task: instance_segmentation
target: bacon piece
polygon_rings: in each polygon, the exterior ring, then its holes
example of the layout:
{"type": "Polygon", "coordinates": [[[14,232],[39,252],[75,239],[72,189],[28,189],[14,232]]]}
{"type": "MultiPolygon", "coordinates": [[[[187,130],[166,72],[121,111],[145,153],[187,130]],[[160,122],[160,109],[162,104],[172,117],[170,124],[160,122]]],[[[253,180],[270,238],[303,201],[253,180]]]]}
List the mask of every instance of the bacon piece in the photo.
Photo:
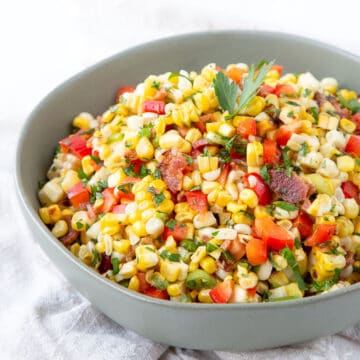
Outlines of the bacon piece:
{"type": "Polygon", "coordinates": [[[347,109],[341,106],[341,105],[336,98],[337,97],[331,96],[326,96],[320,92],[316,92],[314,95],[314,99],[317,103],[319,107],[323,105],[326,101],[330,102],[333,106],[335,110],[340,116],[341,118],[345,118],[350,119],[351,117],[351,112],[347,109]]]}
{"type": "Polygon", "coordinates": [[[271,189],[277,196],[290,203],[296,203],[304,201],[314,192],[313,186],[306,181],[302,179],[297,175],[293,172],[289,178],[284,170],[273,170],[275,169],[269,171],[271,177],[270,186],[271,189]]]}
{"type": "Polygon", "coordinates": [[[314,99],[317,103],[319,107],[323,105],[327,100],[325,95],[319,92],[315,92],[314,97],[314,99]]]}
{"type": "Polygon", "coordinates": [[[79,235],[79,232],[73,229],[71,225],[71,216],[65,216],[64,219],[67,223],[68,227],[68,233],[65,235],[59,238],[59,239],[63,244],[63,245],[67,247],[73,244],[77,239],[79,235]]]}
{"type": "Polygon", "coordinates": [[[172,193],[175,193],[181,190],[183,176],[183,171],[187,166],[187,162],[184,156],[179,150],[175,149],[171,149],[164,154],[164,160],[160,163],[159,167],[162,178],[165,182],[167,186],[172,193]]]}

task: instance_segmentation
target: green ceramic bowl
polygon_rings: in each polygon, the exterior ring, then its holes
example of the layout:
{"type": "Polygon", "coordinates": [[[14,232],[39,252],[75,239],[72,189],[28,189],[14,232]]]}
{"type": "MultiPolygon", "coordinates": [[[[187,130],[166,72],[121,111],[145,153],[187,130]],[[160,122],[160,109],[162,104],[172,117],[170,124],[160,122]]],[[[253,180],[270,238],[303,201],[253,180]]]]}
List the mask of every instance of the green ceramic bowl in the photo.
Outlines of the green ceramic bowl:
{"type": "Polygon", "coordinates": [[[184,69],[200,69],[203,65],[212,62],[222,65],[239,62],[256,63],[262,59],[274,59],[285,66],[285,70],[296,72],[311,71],[316,77],[335,76],[340,84],[359,90],[360,83],[355,75],[360,73],[360,58],[328,45],[299,37],[274,33],[247,31],[224,31],[192,34],[169,38],[141,45],[123,52],[97,64],[66,81],[47,96],[30,115],[23,129],[17,149],[16,177],[18,193],[23,211],[33,235],[48,256],[79,292],[89,299],[94,306],[118,323],[157,342],[188,348],[239,351],[267,348],[310,340],[320,336],[335,333],[360,320],[360,284],[319,296],[279,303],[243,304],[197,304],[177,303],[154,299],[128,290],[105,279],[77,259],[54,237],[38,217],[37,183],[44,175],[51,161],[55,143],[69,133],[71,119],[82,110],[97,114],[110,105],[119,85],[135,84],[149,75],[184,69]]]}

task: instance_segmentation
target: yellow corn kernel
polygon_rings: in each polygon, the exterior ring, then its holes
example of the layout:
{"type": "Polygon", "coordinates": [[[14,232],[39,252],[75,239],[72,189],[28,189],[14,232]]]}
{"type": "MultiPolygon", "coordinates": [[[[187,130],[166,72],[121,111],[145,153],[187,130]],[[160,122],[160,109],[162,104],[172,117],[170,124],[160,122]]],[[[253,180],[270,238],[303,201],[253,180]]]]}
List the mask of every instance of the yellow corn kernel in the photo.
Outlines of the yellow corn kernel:
{"type": "Polygon", "coordinates": [[[269,132],[276,129],[276,125],[269,119],[264,119],[257,123],[257,131],[258,135],[262,137],[266,135],[269,132]]]}
{"type": "Polygon", "coordinates": [[[131,244],[130,240],[124,239],[120,240],[117,240],[113,241],[113,249],[117,252],[121,254],[125,255],[129,252],[131,245],[131,244]]]}
{"type": "Polygon", "coordinates": [[[354,170],[355,166],[355,159],[347,155],[343,155],[345,156],[340,156],[336,158],[338,169],[341,171],[346,172],[350,172],[354,170]]]}
{"type": "Polygon", "coordinates": [[[354,231],[354,225],[350,219],[348,219],[344,216],[339,216],[336,220],[336,225],[337,225],[336,229],[336,233],[340,238],[345,237],[351,235],[354,231]]]}
{"type": "Polygon", "coordinates": [[[165,190],[166,189],[166,185],[164,181],[160,179],[156,179],[152,181],[151,181],[149,185],[150,187],[154,187],[155,189],[160,191],[160,192],[165,190]]]}
{"type": "Polygon", "coordinates": [[[90,128],[90,124],[88,119],[79,115],[80,116],[76,116],[73,120],[73,126],[80,129],[87,130],[90,128]]]}
{"type": "Polygon", "coordinates": [[[156,209],[154,208],[150,208],[145,210],[141,213],[141,220],[145,223],[150,219],[156,216],[156,209]]]}
{"type": "Polygon", "coordinates": [[[208,202],[212,207],[214,205],[217,199],[218,195],[220,191],[220,190],[221,189],[217,188],[213,190],[208,194],[207,198],[208,202]]]}
{"type": "Polygon", "coordinates": [[[169,284],[167,287],[167,291],[169,296],[174,297],[178,296],[182,294],[182,284],[180,283],[172,283],[174,284],[169,284]]]}
{"type": "Polygon", "coordinates": [[[206,257],[207,253],[206,248],[206,246],[199,246],[191,257],[191,262],[198,263],[200,263],[201,260],[206,257]]]}
{"type": "Polygon", "coordinates": [[[253,221],[250,217],[246,216],[243,212],[238,212],[240,213],[233,213],[231,217],[233,221],[237,224],[241,224],[252,225],[253,221]]]}
{"type": "Polygon", "coordinates": [[[195,211],[193,211],[187,202],[179,202],[181,203],[177,203],[174,208],[175,213],[180,214],[178,213],[187,212],[194,212],[195,214],[195,211]]]}
{"type": "Polygon", "coordinates": [[[62,216],[62,214],[61,210],[57,204],[53,204],[55,205],[51,205],[48,207],[44,207],[39,209],[39,213],[40,217],[45,224],[53,224],[60,220],[62,216]]]}
{"type": "Polygon", "coordinates": [[[122,214],[119,214],[107,213],[101,218],[100,223],[100,230],[102,234],[113,235],[119,232],[121,228],[120,224],[126,215],[122,214]]]}
{"type": "Polygon", "coordinates": [[[108,110],[104,113],[103,113],[102,117],[102,121],[103,123],[107,123],[111,121],[114,117],[115,115],[116,114],[111,111],[112,110],[108,110]]]}
{"type": "Polygon", "coordinates": [[[166,260],[161,260],[160,265],[160,273],[164,278],[170,282],[173,282],[177,280],[181,270],[180,265],[181,264],[177,262],[173,262],[166,260]]]}
{"type": "Polygon", "coordinates": [[[218,206],[223,207],[227,205],[232,199],[232,198],[228,192],[224,190],[220,190],[216,199],[216,203],[218,206]]]}
{"type": "Polygon", "coordinates": [[[183,182],[182,186],[183,190],[187,191],[194,187],[194,185],[193,181],[191,177],[185,175],[183,178],[183,182]]]}
{"type": "Polygon", "coordinates": [[[147,235],[146,227],[144,222],[142,221],[136,221],[133,225],[133,229],[136,235],[140,237],[143,237],[147,235]]]}
{"type": "Polygon", "coordinates": [[[255,208],[258,204],[258,199],[256,193],[251,189],[244,189],[240,192],[240,196],[239,197],[241,201],[251,208],[255,208]]]}
{"type": "Polygon", "coordinates": [[[236,128],[237,127],[241,124],[241,122],[248,120],[252,120],[254,118],[250,116],[235,116],[233,119],[233,124],[236,128]]]}
{"type": "Polygon", "coordinates": [[[213,302],[209,294],[211,289],[201,289],[198,294],[198,298],[199,302],[204,303],[211,303],[213,302]]]}
{"type": "Polygon", "coordinates": [[[198,165],[200,173],[206,173],[210,171],[215,170],[218,168],[218,157],[213,157],[203,156],[199,155],[197,158],[198,165]]]}
{"type": "Polygon", "coordinates": [[[148,138],[146,137],[141,137],[141,138],[136,146],[135,150],[138,157],[140,159],[144,161],[152,159],[154,154],[154,148],[152,144],[148,138]]]}
{"type": "Polygon", "coordinates": [[[137,210],[133,212],[128,215],[128,221],[133,224],[134,223],[137,221],[141,219],[141,216],[143,214],[139,211],[137,210]]]}
{"type": "Polygon", "coordinates": [[[318,123],[317,126],[323,129],[328,130],[336,130],[338,126],[339,121],[340,120],[333,116],[331,116],[327,113],[323,112],[322,111],[319,115],[318,123]]]}
{"type": "Polygon", "coordinates": [[[215,261],[212,257],[208,256],[207,256],[201,260],[200,263],[201,268],[207,272],[207,273],[212,274],[217,271],[217,266],[215,261]]]}
{"type": "MultiPolygon", "coordinates": [[[[145,200],[141,202],[140,202],[137,207],[137,212],[141,214],[144,211],[151,208],[154,208],[154,205],[152,200],[145,200]]],[[[131,213],[130,216],[132,215],[131,213]]]]}
{"type": "Polygon", "coordinates": [[[134,184],[132,188],[132,192],[135,194],[141,191],[147,191],[147,190],[149,186],[150,182],[144,181],[144,179],[142,179],[142,180],[134,184]]]}
{"type": "Polygon", "coordinates": [[[258,206],[260,205],[256,206],[254,210],[254,214],[255,218],[260,218],[269,217],[269,213],[268,212],[264,206],[258,206]]]}
{"type": "Polygon", "coordinates": [[[198,170],[194,170],[192,173],[192,176],[191,176],[194,183],[194,186],[198,186],[201,185],[202,181],[202,178],[200,172],[198,170]]]}
{"type": "Polygon", "coordinates": [[[356,124],[350,120],[346,119],[347,118],[342,118],[340,121],[340,128],[346,132],[348,133],[352,133],[354,132],[356,128],[356,124]]]}
{"type": "Polygon", "coordinates": [[[351,91],[347,89],[341,89],[340,91],[339,89],[339,94],[346,100],[348,100],[357,99],[357,95],[355,91],[351,91]]]}
{"type": "Polygon", "coordinates": [[[102,241],[98,241],[95,245],[95,249],[99,252],[101,253],[105,252],[106,248],[105,242],[104,240],[100,240],[102,241]]]}
{"type": "Polygon", "coordinates": [[[345,210],[345,214],[344,215],[349,219],[355,219],[359,214],[359,207],[355,199],[351,198],[352,199],[348,198],[343,201],[343,205],[345,210]]]}
{"type": "Polygon", "coordinates": [[[263,162],[263,146],[260,142],[256,141],[252,142],[247,144],[247,165],[251,167],[255,167],[262,166],[263,162]]]}
{"type": "Polygon", "coordinates": [[[203,193],[208,195],[209,194],[214,190],[217,189],[219,189],[220,186],[218,182],[214,181],[206,181],[204,180],[201,184],[201,189],[203,193]]]}
{"type": "Polygon", "coordinates": [[[157,208],[157,212],[158,211],[170,214],[173,210],[174,209],[174,205],[173,201],[169,199],[164,199],[157,208]]]}
{"type": "Polygon", "coordinates": [[[102,159],[107,159],[112,153],[110,146],[107,144],[103,144],[99,146],[99,157],[102,159]]]}
{"type": "Polygon", "coordinates": [[[187,133],[185,137],[185,141],[186,140],[191,144],[198,140],[202,138],[202,134],[201,134],[200,130],[199,130],[195,128],[191,128],[187,133]]]}
{"type": "Polygon", "coordinates": [[[150,245],[141,245],[137,247],[135,251],[136,255],[136,264],[137,268],[141,271],[144,271],[153,267],[158,264],[159,259],[154,246],[150,245]]]}
{"type": "Polygon", "coordinates": [[[145,190],[140,190],[142,191],[135,192],[135,200],[138,204],[139,203],[146,200],[152,200],[152,194],[149,192],[145,190]]]}
{"type": "Polygon", "coordinates": [[[51,221],[48,207],[43,207],[39,209],[39,215],[44,224],[51,224],[51,221]]]}
{"type": "Polygon", "coordinates": [[[218,131],[220,127],[223,123],[224,122],[208,122],[210,123],[206,123],[206,131],[209,132],[216,132],[214,133],[218,132],[218,131]]]}
{"type": "Polygon", "coordinates": [[[66,208],[62,210],[62,217],[71,216],[72,216],[74,212],[70,209],[66,208]]]}
{"type": "Polygon", "coordinates": [[[64,220],[60,220],[56,222],[52,230],[52,234],[56,237],[59,238],[67,234],[68,230],[68,225],[66,221],[64,220]]]}
{"type": "Polygon", "coordinates": [[[88,176],[92,175],[96,170],[94,166],[94,162],[91,157],[92,156],[88,155],[82,158],[82,168],[84,173],[88,176]]]}
{"type": "Polygon", "coordinates": [[[70,246],[70,250],[74,255],[78,257],[79,252],[80,248],[80,244],[79,243],[75,243],[70,246]]]}
{"type": "Polygon", "coordinates": [[[166,126],[166,122],[165,118],[161,117],[160,117],[155,120],[154,128],[157,136],[160,136],[164,134],[165,132],[166,126]]]}
{"type": "Polygon", "coordinates": [[[251,102],[245,107],[244,112],[245,113],[251,116],[255,116],[262,112],[265,107],[266,104],[265,99],[259,96],[255,96],[251,102]]]}
{"type": "Polygon", "coordinates": [[[191,272],[198,269],[199,267],[199,263],[191,262],[190,261],[188,271],[191,272]]]}
{"type": "Polygon", "coordinates": [[[68,170],[65,174],[61,181],[61,186],[63,190],[67,193],[69,192],[70,188],[79,183],[80,183],[81,180],[79,179],[78,174],[76,171],[72,170],[68,170]]]}
{"type": "Polygon", "coordinates": [[[231,212],[232,213],[236,213],[241,211],[245,211],[247,207],[246,205],[242,204],[240,204],[234,201],[230,201],[226,206],[227,211],[231,212]]]}
{"type": "Polygon", "coordinates": [[[226,137],[233,137],[235,135],[236,131],[236,130],[233,126],[228,123],[222,123],[218,130],[218,134],[219,134],[226,137]]]}
{"type": "Polygon", "coordinates": [[[177,244],[173,237],[174,236],[168,236],[163,247],[168,250],[172,252],[177,252],[177,244]]]}
{"type": "Polygon", "coordinates": [[[304,292],[299,289],[298,283],[297,283],[294,282],[287,285],[285,285],[286,296],[297,297],[302,297],[304,296],[304,292]]]}
{"type": "Polygon", "coordinates": [[[180,136],[178,132],[174,130],[171,130],[160,136],[159,141],[159,145],[162,149],[166,150],[170,150],[172,148],[177,148],[177,149],[181,148],[184,144],[185,140],[180,136]]]}
{"type": "Polygon", "coordinates": [[[138,292],[140,288],[140,283],[139,278],[135,275],[133,276],[132,276],[129,282],[128,289],[135,291],[137,291],[138,292]]]}

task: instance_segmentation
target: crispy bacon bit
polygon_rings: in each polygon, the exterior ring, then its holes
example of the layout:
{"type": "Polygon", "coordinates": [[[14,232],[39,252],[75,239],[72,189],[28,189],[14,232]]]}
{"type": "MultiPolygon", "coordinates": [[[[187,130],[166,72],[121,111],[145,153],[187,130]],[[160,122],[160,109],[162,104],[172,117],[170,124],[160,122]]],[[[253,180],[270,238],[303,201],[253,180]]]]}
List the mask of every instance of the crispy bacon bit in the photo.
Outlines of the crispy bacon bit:
{"type": "Polygon", "coordinates": [[[327,101],[331,103],[335,110],[340,116],[341,118],[345,118],[350,119],[351,117],[351,112],[347,109],[342,107],[336,98],[337,97],[331,96],[327,96],[327,97],[323,94],[317,91],[314,95],[314,99],[317,103],[319,107],[323,105],[327,101]]]}
{"type": "Polygon", "coordinates": [[[327,100],[325,95],[319,92],[315,92],[314,97],[314,99],[317,103],[319,107],[323,105],[327,100]]]}
{"type": "Polygon", "coordinates": [[[77,239],[79,235],[79,232],[73,229],[71,225],[71,216],[65,216],[64,219],[67,223],[68,227],[68,233],[60,238],[59,239],[63,244],[63,245],[67,247],[73,244],[77,239]]]}
{"type": "Polygon", "coordinates": [[[137,159],[137,154],[135,150],[127,150],[124,155],[125,158],[131,161],[137,159]]]}
{"type": "Polygon", "coordinates": [[[296,203],[304,201],[314,192],[313,186],[301,178],[293,172],[289,178],[284,170],[270,170],[269,172],[271,177],[270,186],[271,190],[280,198],[288,202],[292,203],[296,203]]]}
{"type": "Polygon", "coordinates": [[[164,154],[164,160],[160,163],[159,168],[161,173],[162,179],[166,182],[167,186],[172,193],[175,193],[181,190],[182,181],[183,177],[183,171],[187,166],[187,162],[185,158],[179,150],[175,149],[171,149],[164,154]]]}
{"type": "Polygon", "coordinates": [[[149,236],[145,236],[147,237],[143,237],[141,240],[141,244],[144,245],[154,245],[154,239],[153,239],[149,236]]]}

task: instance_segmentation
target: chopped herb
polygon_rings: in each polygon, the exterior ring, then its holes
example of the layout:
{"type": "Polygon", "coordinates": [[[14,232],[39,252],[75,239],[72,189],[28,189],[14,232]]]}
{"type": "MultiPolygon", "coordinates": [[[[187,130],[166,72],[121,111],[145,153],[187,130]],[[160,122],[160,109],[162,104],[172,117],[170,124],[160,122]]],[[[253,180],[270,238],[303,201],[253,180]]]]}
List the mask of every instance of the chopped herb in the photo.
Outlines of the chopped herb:
{"type": "Polygon", "coordinates": [[[166,198],[164,194],[161,191],[160,193],[152,186],[148,188],[148,190],[152,195],[155,206],[159,206],[166,198]]]}
{"type": "Polygon", "coordinates": [[[227,250],[223,250],[222,253],[227,261],[234,261],[235,259],[232,254],[228,251],[227,250]]]}
{"type": "Polygon", "coordinates": [[[100,253],[95,249],[93,250],[92,251],[92,266],[96,266],[100,261],[101,260],[100,257],[100,253]]]}
{"type": "Polygon", "coordinates": [[[55,149],[54,153],[54,157],[56,157],[60,152],[61,154],[61,148],[60,144],[58,144],[55,149]]]}
{"type": "Polygon", "coordinates": [[[206,250],[209,254],[210,253],[218,249],[218,246],[214,245],[210,243],[206,243],[206,250]]]}
{"type": "Polygon", "coordinates": [[[226,142],[225,146],[225,150],[229,152],[230,152],[230,151],[233,147],[234,146],[234,142],[237,140],[238,136],[239,135],[235,135],[232,137],[226,142]]]}
{"type": "Polygon", "coordinates": [[[163,259],[167,259],[173,262],[179,262],[180,260],[180,254],[175,253],[171,253],[167,250],[163,250],[160,254],[160,257],[163,259]]]}
{"type": "Polygon", "coordinates": [[[244,108],[255,96],[258,89],[265,79],[266,75],[275,61],[272,61],[266,65],[266,62],[260,62],[258,66],[251,65],[249,71],[248,75],[245,79],[243,85],[243,90],[241,94],[239,104],[236,106],[236,101],[239,88],[235,82],[231,80],[222,72],[218,72],[213,82],[216,96],[223,110],[229,112],[230,116],[234,116],[244,108]],[[256,75],[256,71],[258,71],[256,75]]]}
{"type": "Polygon", "coordinates": [[[113,274],[116,275],[119,271],[119,259],[115,257],[111,259],[111,261],[113,268],[113,274]]]}
{"type": "Polygon", "coordinates": [[[280,251],[281,253],[285,258],[292,269],[299,288],[299,289],[303,291],[307,289],[307,287],[301,275],[299,267],[297,262],[291,250],[290,250],[287,246],[280,251]]]}
{"type": "Polygon", "coordinates": [[[90,199],[89,198],[90,203],[94,203],[96,199],[101,198],[102,196],[101,192],[108,187],[107,181],[103,180],[99,180],[95,185],[91,186],[91,190],[90,199]]]}
{"type": "Polygon", "coordinates": [[[216,237],[219,233],[219,231],[214,231],[210,234],[214,237],[216,237]]]}
{"type": "Polygon", "coordinates": [[[322,292],[328,290],[334,285],[338,283],[341,270],[337,268],[334,272],[334,276],[333,279],[321,281],[314,281],[312,284],[316,292],[322,292]]]}
{"type": "Polygon", "coordinates": [[[178,222],[174,219],[170,219],[172,220],[168,220],[165,224],[165,226],[169,228],[172,232],[173,231],[177,223],[178,222]]]}
{"type": "Polygon", "coordinates": [[[283,201],[277,201],[276,204],[276,206],[284,210],[289,211],[294,211],[298,210],[297,206],[294,205],[290,203],[283,201]]]}
{"type": "Polygon", "coordinates": [[[291,101],[288,101],[285,103],[290,105],[299,107],[300,105],[299,104],[295,102],[290,100],[291,101]]]}
{"type": "Polygon", "coordinates": [[[119,141],[123,140],[124,136],[125,136],[124,133],[119,132],[114,134],[113,134],[109,136],[107,140],[109,143],[117,141],[119,141]]]}
{"type": "Polygon", "coordinates": [[[161,173],[159,168],[156,168],[153,173],[153,177],[156,179],[161,179],[161,173]]]}
{"type": "Polygon", "coordinates": [[[260,172],[261,177],[263,178],[265,182],[269,184],[271,179],[268,171],[269,170],[269,166],[267,165],[265,165],[261,167],[260,172]]]}
{"type": "Polygon", "coordinates": [[[360,103],[357,99],[353,99],[347,100],[339,93],[337,94],[338,98],[341,105],[348,109],[353,113],[360,112],[360,103]]]}
{"type": "Polygon", "coordinates": [[[152,129],[154,126],[152,123],[148,123],[141,128],[138,133],[139,137],[146,137],[150,139],[152,135],[152,129]]]}
{"type": "Polygon", "coordinates": [[[299,237],[295,237],[294,241],[295,245],[295,248],[298,249],[302,247],[301,244],[301,239],[299,237]]]}
{"type": "Polygon", "coordinates": [[[193,84],[193,80],[186,76],[180,73],[176,72],[172,72],[169,76],[168,79],[171,79],[175,77],[182,77],[186,79],[192,84],[193,84]]]}
{"type": "Polygon", "coordinates": [[[266,211],[271,215],[275,208],[275,205],[273,204],[268,205],[266,207],[266,211]]]}
{"type": "Polygon", "coordinates": [[[102,162],[100,158],[98,156],[94,155],[90,155],[91,159],[98,165],[102,164],[102,162]]]}
{"type": "Polygon", "coordinates": [[[46,183],[48,181],[44,180],[40,180],[39,182],[38,180],[38,189],[42,189],[46,183]]]}
{"type": "Polygon", "coordinates": [[[86,185],[89,180],[90,180],[91,176],[86,175],[81,167],[78,171],[78,176],[81,181],[86,185]]]}
{"type": "Polygon", "coordinates": [[[219,151],[220,162],[221,161],[223,163],[229,163],[231,161],[231,157],[229,152],[227,150],[223,149],[219,151]]]}
{"type": "Polygon", "coordinates": [[[152,252],[155,252],[155,249],[149,246],[145,246],[146,249],[152,252]]]}
{"type": "Polygon", "coordinates": [[[154,80],[151,85],[151,88],[155,88],[155,89],[159,90],[160,88],[161,83],[157,81],[154,80]]]}
{"type": "Polygon", "coordinates": [[[186,159],[187,165],[189,165],[193,164],[193,159],[190,155],[184,154],[182,154],[185,159],[186,159]]]}
{"type": "Polygon", "coordinates": [[[304,156],[309,152],[309,148],[307,143],[303,143],[302,142],[301,147],[299,151],[299,155],[304,156]]]}
{"type": "Polygon", "coordinates": [[[287,113],[288,118],[289,117],[293,117],[295,115],[294,111],[291,111],[287,113]]]}
{"type": "Polygon", "coordinates": [[[77,223],[76,221],[76,226],[78,230],[82,229],[84,225],[79,221],[77,223]]]}
{"type": "Polygon", "coordinates": [[[201,190],[201,185],[197,185],[199,186],[194,186],[194,187],[190,189],[190,191],[194,191],[201,190]]]}
{"type": "Polygon", "coordinates": [[[166,289],[169,284],[167,280],[162,276],[158,273],[154,273],[150,281],[152,286],[153,286],[160,290],[166,290],[166,289]]]}
{"type": "Polygon", "coordinates": [[[310,110],[310,113],[315,120],[316,124],[318,121],[319,117],[319,113],[317,108],[315,107],[310,107],[309,112],[310,110]]]}
{"type": "Polygon", "coordinates": [[[180,242],[180,246],[181,246],[185,249],[190,252],[195,252],[199,245],[196,243],[191,239],[185,239],[180,242]]]}
{"type": "Polygon", "coordinates": [[[138,176],[137,175],[134,170],[134,164],[130,164],[126,167],[123,167],[123,170],[127,176],[134,177],[138,176]]]}
{"type": "Polygon", "coordinates": [[[133,185],[132,183],[125,183],[120,185],[116,188],[125,194],[127,194],[131,193],[131,192],[133,185]]]}
{"type": "Polygon", "coordinates": [[[206,157],[210,157],[213,156],[209,153],[208,148],[209,147],[205,146],[201,155],[199,156],[206,157]]]}
{"type": "Polygon", "coordinates": [[[289,158],[288,151],[291,149],[287,146],[285,146],[282,151],[282,154],[285,167],[287,176],[290,177],[293,170],[292,164],[289,158]]]}
{"type": "Polygon", "coordinates": [[[140,177],[143,178],[150,174],[152,172],[149,169],[148,170],[144,164],[141,164],[139,172],[140,177]]]}
{"type": "Polygon", "coordinates": [[[307,87],[304,91],[303,96],[306,97],[310,96],[312,94],[312,90],[308,88],[307,87]]]}

